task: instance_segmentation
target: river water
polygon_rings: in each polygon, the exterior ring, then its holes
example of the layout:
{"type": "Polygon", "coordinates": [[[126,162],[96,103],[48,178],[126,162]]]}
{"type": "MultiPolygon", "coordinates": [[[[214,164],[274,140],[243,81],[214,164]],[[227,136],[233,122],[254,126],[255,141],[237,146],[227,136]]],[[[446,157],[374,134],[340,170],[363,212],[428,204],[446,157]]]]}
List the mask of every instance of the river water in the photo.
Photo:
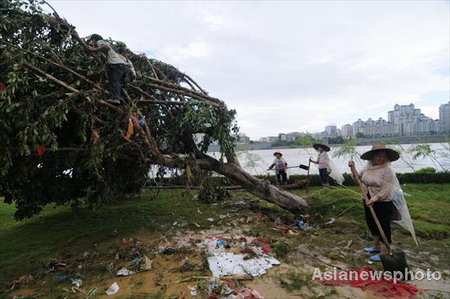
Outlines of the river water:
{"type": "MultiPolygon", "coordinates": [[[[274,171],[266,171],[274,159],[274,149],[268,150],[253,150],[246,152],[238,152],[239,161],[244,168],[253,175],[260,174],[274,173],[274,171]]],[[[403,148],[403,152],[400,159],[392,163],[394,170],[398,173],[406,173],[426,167],[433,167],[438,171],[444,171],[441,167],[429,157],[421,157],[413,159],[412,154],[408,152],[415,144],[404,144],[397,147],[403,148]]],[[[289,166],[297,166],[301,164],[308,165],[309,157],[317,158],[317,151],[312,148],[295,148],[279,149],[289,166]]],[[[431,143],[430,145],[438,162],[447,170],[450,170],[450,151],[446,148],[449,144],[431,143]]],[[[351,157],[334,157],[337,147],[331,147],[331,151],[328,154],[330,158],[343,174],[345,172],[350,173],[347,164],[351,157]]],[[[371,145],[356,146],[357,157],[358,156],[371,149],[371,145]]],[[[305,170],[297,167],[288,169],[288,175],[297,174],[306,174],[305,170]]],[[[310,174],[318,174],[318,170],[315,164],[311,164],[310,174]]],[[[358,168],[365,166],[365,161],[355,159],[358,168]]],[[[219,153],[209,153],[217,158],[219,153]]]]}

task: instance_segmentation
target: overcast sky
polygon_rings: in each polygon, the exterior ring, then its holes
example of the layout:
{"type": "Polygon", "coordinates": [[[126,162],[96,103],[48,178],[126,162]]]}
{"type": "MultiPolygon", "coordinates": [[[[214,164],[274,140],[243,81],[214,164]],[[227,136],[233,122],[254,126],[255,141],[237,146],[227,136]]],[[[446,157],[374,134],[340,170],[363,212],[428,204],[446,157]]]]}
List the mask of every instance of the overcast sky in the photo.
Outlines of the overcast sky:
{"type": "Polygon", "coordinates": [[[49,0],[55,9],[78,29],[79,35],[86,36],[93,33],[123,41],[135,52],[145,52],[149,56],[171,64],[189,75],[212,95],[225,101],[229,108],[237,109],[239,129],[253,139],[285,132],[301,131],[316,132],[323,131],[326,125],[333,124],[340,126],[360,119],[387,117],[387,111],[392,110],[394,105],[414,103],[428,116],[438,119],[438,106],[450,100],[450,1],[246,1],[75,1],[49,0]]]}

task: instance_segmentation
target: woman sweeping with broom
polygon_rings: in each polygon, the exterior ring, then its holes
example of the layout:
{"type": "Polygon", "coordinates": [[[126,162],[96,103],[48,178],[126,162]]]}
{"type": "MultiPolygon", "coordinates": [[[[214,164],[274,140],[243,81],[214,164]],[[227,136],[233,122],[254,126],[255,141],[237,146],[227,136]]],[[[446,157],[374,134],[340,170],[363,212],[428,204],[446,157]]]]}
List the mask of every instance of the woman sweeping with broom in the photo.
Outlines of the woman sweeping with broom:
{"type": "MultiPolygon", "coordinates": [[[[394,220],[410,231],[417,245],[417,242],[412,222],[406,202],[403,195],[400,185],[390,162],[399,159],[399,153],[392,149],[387,148],[384,144],[374,144],[371,150],[362,155],[360,159],[369,160],[367,164],[355,180],[359,180],[364,184],[366,193],[364,206],[366,221],[373,237],[373,247],[367,248],[363,250],[370,253],[380,253],[384,255],[388,254],[388,250],[392,242],[390,221],[394,220]],[[369,207],[372,207],[378,220],[382,230],[384,232],[386,241],[380,239],[380,231],[369,207]],[[387,247],[385,242],[389,243],[387,247]]],[[[349,160],[349,165],[352,169],[352,173],[357,175],[354,162],[349,160]]],[[[382,257],[379,254],[371,256],[371,261],[380,261],[382,257]]]]}

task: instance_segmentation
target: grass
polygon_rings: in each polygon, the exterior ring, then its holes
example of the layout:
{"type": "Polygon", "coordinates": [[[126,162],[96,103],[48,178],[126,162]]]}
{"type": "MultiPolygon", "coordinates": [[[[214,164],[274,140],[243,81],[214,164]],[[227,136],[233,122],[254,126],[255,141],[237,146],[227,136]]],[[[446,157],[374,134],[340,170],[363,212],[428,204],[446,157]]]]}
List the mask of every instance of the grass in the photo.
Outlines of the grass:
{"type": "MultiPolygon", "coordinates": [[[[406,198],[417,235],[426,238],[448,238],[450,230],[450,219],[447,214],[450,210],[450,184],[408,184],[401,187],[406,194],[406,198]]],[[[361,215],[363,215],[363,205],[359,204],[361,200],[356,188],[344,189],[339,188],[335,189],[319,189],[312,193],[311,207],[310,213],[317,216],[324,221],[334,218],[343,212],[349,209],[342,218],[342,223],[355,225],[364,228],[365,224],[361,215]]]]}
{"type": "Polygon", "coordinates": [[[225,208],[204,204],[197,200],[193,200],[194,194],[183,196],[183,191],[164,190],[156,200],[149,200],[145,193],[136,198],[120,202],[115,205],[105,206],[99,210],[81,209],[75,211],[66,206],[48,207],[40,215],[17,223],[13,218],[14,206],[0,203],[0,238],[7,241],[0,242],[0,288],[21,276],[27,274],[35,274],[37,269],[42,268],[42,263],[50,258],[57,258],[63,256],[78,256],[100,244],[117,238],[128,237],[144,230],[156,235],[163,235],[171,228],[174,222],[185,229],[198,230],[194,222],[204,228],[212,225],[205,218],[213,217],[217,220],[213,223],[217,225],[221,223],[218,214],[230,212],[230,208],[225,208]],[[203,212],[202,216],[198,211],[203,212]]]}
{"type": "MultiPolygon", "coordinates": [[[[6,288],[11,281],[23,275],[44,276],[43,262],[51,258],[60,258],[65,256],[80,257],[87,251],[97,250],[109,255],[110,246],[119,239],[138,236],[142,231],[157,237],[178,231],[196,231],[214,226],[220,228],[227,225],[233,220],[248,216],[255,210],[266,210],[280,218],[293,223],[294,217],[278,207],[257,199],[245,191],[235,191],[231,202],[212,205],[193,199],[195,194],[186,195],[184,191],[176,190],[162,190],[158,198],[151,200],[151,194],[144,192],[139,196],[110,205],[97,210],[83,209],[74,210],[66,206],[49,206],[38,216],[17,223],[13,218],[15,207],[0,202],[0,294],[0,298],[6,297],[6,288]],[[236,209],[235,202],[243,199],[248,204],[236,209]],[[218,217],[229,213],[233,217],[222,220],[218,217]],[[212,223],[205,219],[210,218],[216,219],[212,223]]],[[[366,264],[365,257],[360,254],[360,249],[370,242],[363,236],[368,235],[358,193],[353,189],[332,189],[315,187],[310,189],[310,212],[315,223],[322,224],[335,217],[336,222],[328,228],[303,232],[297,237],[286,237],[275,231],[264,221],[253,222],[249,234],[261,234],[274,240],[272,247],[277,256],[287,263],[295,263],[297,258],[288,255],[301,245],[335,262],[343,262],[354,268],[366,264]]],[[[424,254],[413,254],[411,261],[418,264],[444,270],[450,267],[447,255],[450,250],[450,220],[448,216],[450,209],[450,184],[442,185],[404,185],[404,191],[410,195],[407,199],[417,232],[420,237],[420,246],[417,250],[409,235],[397,226],[394,233],[395,241],[404,248],[414,252],[419,251],[424,254]],[[429,259],[430,254],[437,259],[429,259]]],[[[284,286],[291,290],[298,289],[303,283],[288,273],[284,278],[284,286]]],[[[298,194],[304,197],[304,191],[298,190],[298,194]]],[[[140,286],[138,282],[135,287],[139,293],[140,286]]],[[[163,293],[158,294],[161,298],[165,298],[163,293]]]]}

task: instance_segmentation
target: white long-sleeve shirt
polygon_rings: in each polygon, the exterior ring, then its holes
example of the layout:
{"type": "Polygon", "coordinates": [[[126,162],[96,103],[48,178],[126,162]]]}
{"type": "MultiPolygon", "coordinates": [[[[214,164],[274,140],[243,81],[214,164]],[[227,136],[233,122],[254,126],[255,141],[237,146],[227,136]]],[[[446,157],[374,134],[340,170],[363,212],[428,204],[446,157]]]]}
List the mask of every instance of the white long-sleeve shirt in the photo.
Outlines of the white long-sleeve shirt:
{"type": "Polygon", "coordinates": [[[395,180],[395,173],[392,167],[390,161],[382,165],[372,166],[370,162],[366,166],[360,173],[361,180],[366,186],[370,195],[370,197],[376,201],[381,201],[383,202],[392,201],[391,194],[394,186],[395,180]]]}
{"type": "Polygon", "coordinates": [[[319,170],[320,169],[324,169],[329,168],[329,158],[327,152],[323,151],[323,152],[318,154],[317,162],[319,170]]]}

